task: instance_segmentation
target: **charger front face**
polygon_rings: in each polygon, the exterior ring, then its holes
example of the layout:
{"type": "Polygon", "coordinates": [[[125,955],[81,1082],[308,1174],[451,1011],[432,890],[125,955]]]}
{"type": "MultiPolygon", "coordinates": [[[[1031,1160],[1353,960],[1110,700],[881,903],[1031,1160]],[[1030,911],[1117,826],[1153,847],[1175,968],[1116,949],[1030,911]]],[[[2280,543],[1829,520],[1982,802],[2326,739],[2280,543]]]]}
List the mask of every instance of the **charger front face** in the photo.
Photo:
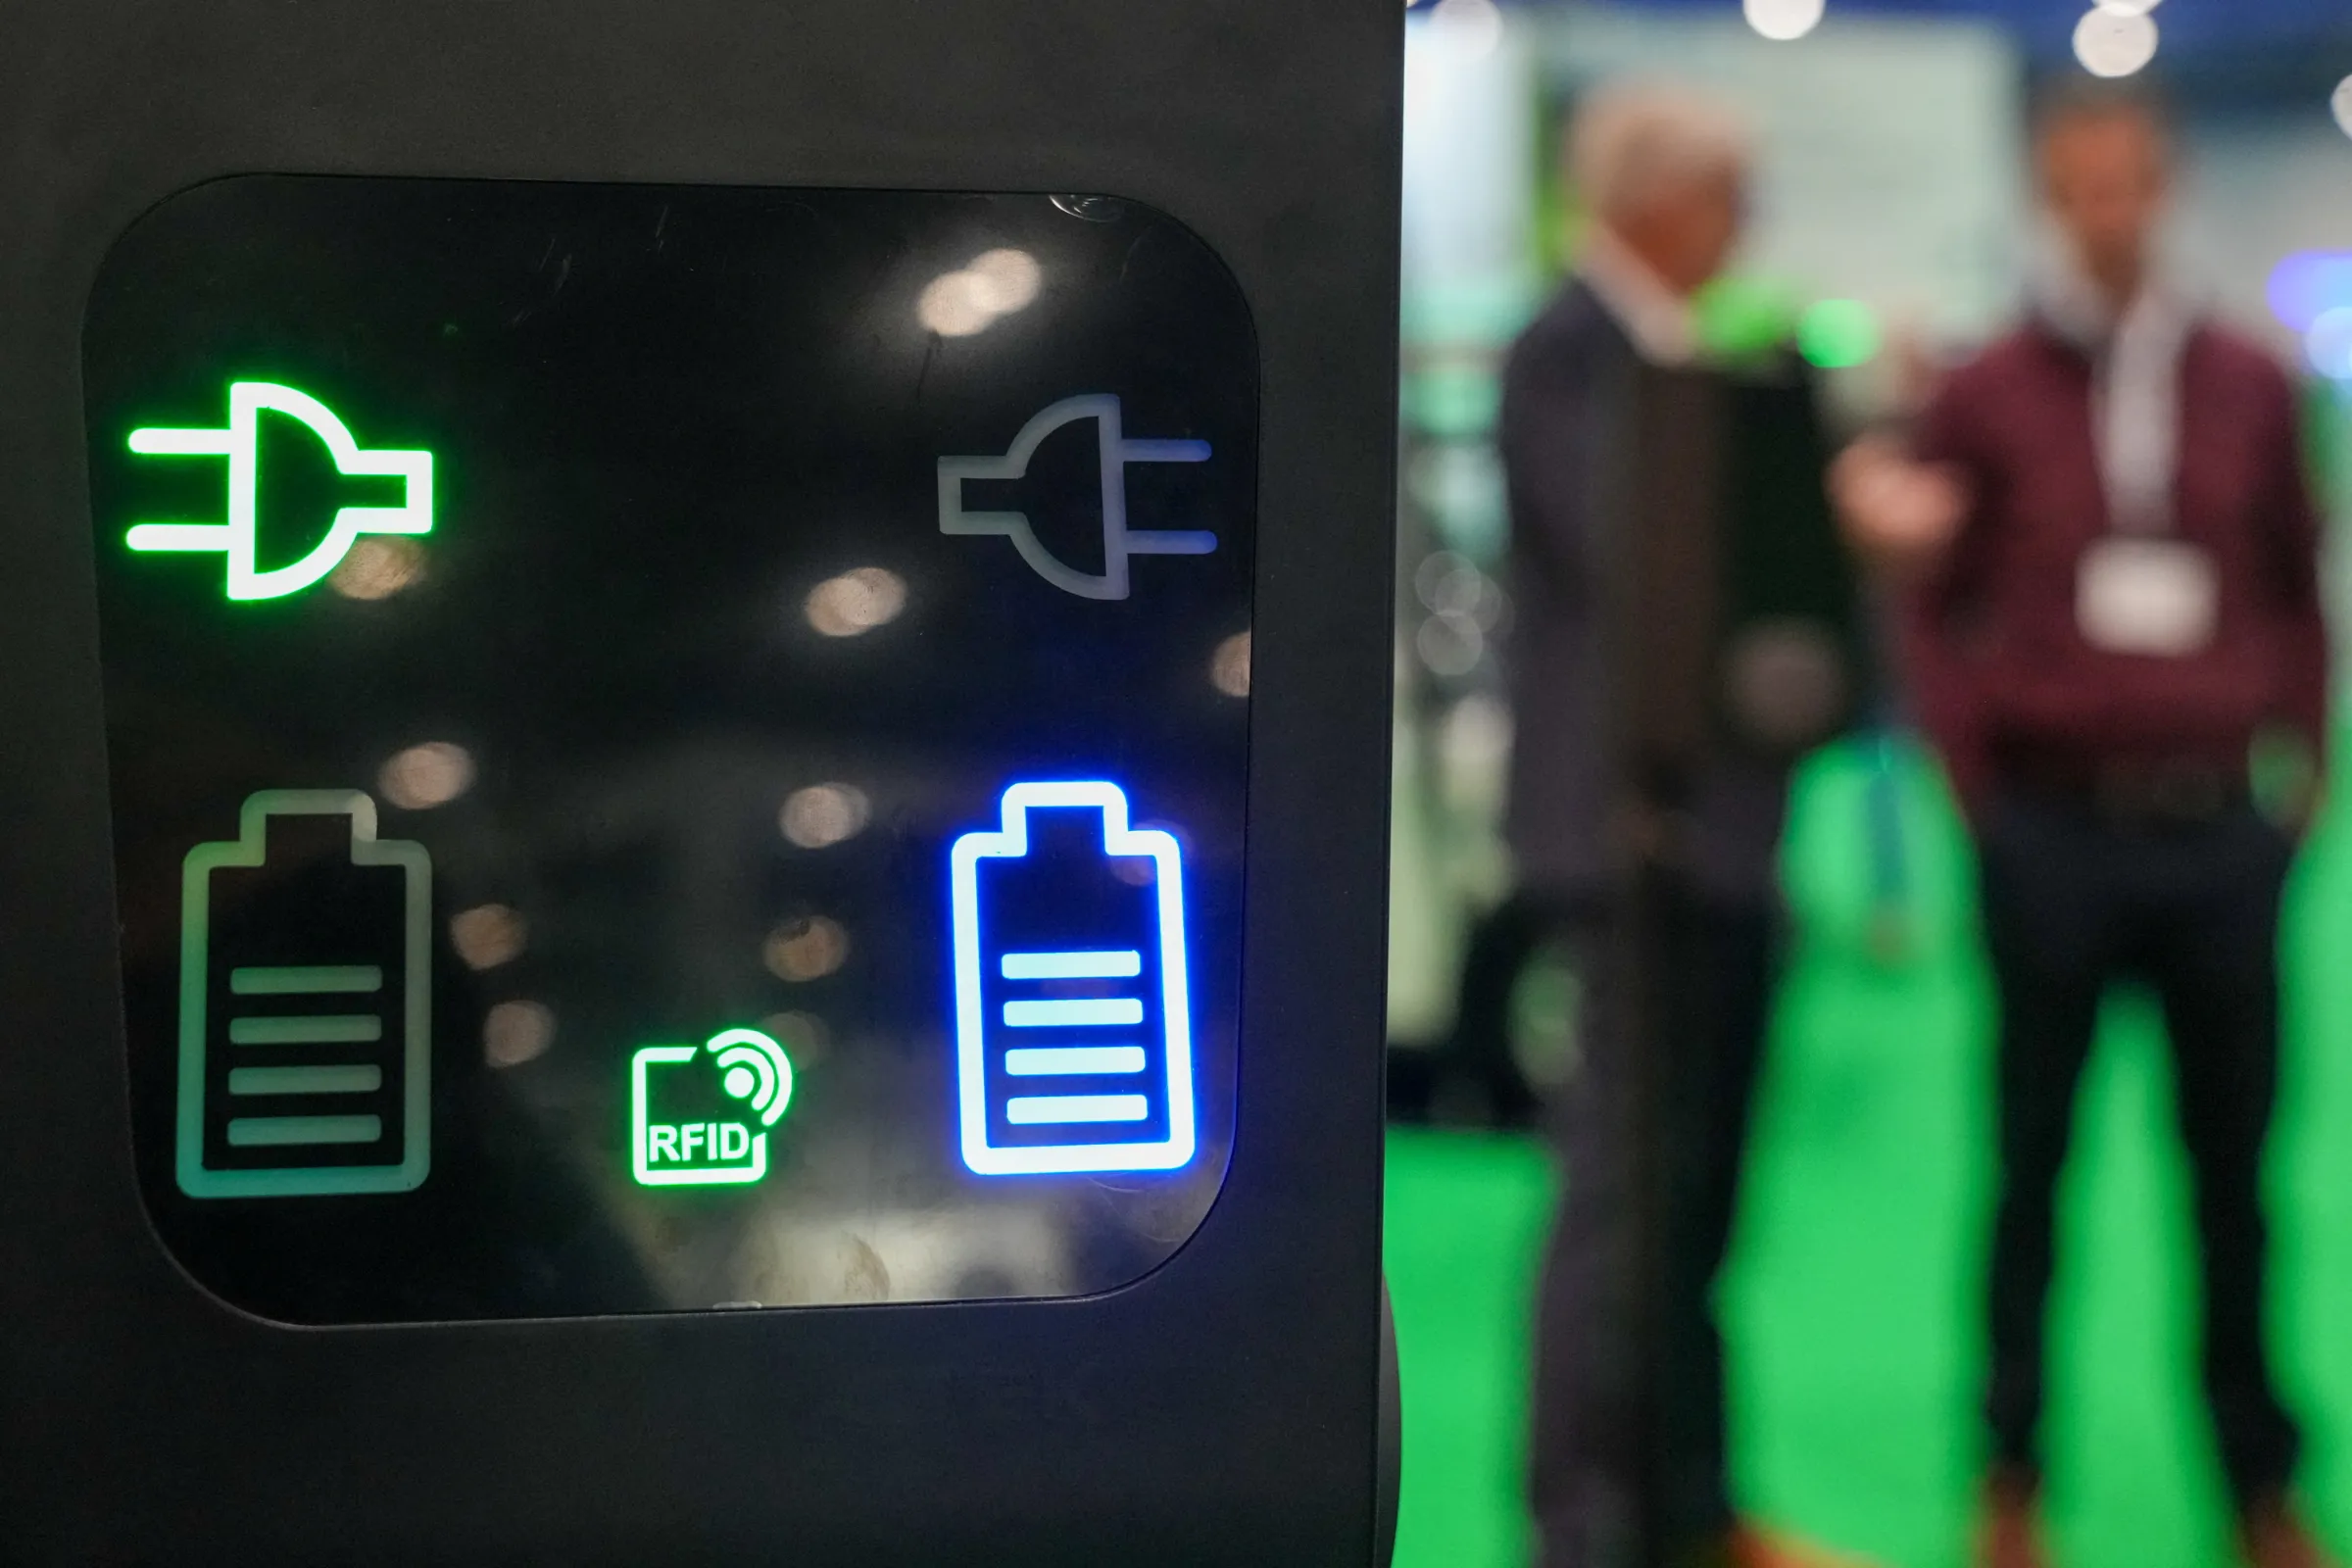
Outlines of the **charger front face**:
{"type": "Polygon", "coordinates": [[[197,1281],[266,1318],[330,1324],[1097,1294],[1140,1278],[1190,1239],[1223,1183],[1235,1121],[1259,373],[1250,314],[1222,262],[1180,223],[1116,198],[256,175],[204,183],[151,209],[109,253],[83,325],[89,466],[136,1166],[156,1231],[197,1281]]]}

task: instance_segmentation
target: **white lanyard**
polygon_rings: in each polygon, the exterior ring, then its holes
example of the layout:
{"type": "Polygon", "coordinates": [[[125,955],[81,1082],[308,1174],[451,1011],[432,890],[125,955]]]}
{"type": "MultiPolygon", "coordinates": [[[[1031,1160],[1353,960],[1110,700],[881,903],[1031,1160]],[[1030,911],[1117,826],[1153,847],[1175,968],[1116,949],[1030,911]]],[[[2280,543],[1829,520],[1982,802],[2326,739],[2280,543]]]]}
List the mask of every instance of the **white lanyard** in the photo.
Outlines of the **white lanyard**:
{"type": "Polygon", "coordinates": [[[2181,361],[2194,322],[2188,313],[2160,292],[2144,291],[2116,328],[2096,360],[2092,396],[2095,446],[2112,529],[2129,534],[2166,534],[2176,524],[2174,492],[2179,466],[2181,361]]]}

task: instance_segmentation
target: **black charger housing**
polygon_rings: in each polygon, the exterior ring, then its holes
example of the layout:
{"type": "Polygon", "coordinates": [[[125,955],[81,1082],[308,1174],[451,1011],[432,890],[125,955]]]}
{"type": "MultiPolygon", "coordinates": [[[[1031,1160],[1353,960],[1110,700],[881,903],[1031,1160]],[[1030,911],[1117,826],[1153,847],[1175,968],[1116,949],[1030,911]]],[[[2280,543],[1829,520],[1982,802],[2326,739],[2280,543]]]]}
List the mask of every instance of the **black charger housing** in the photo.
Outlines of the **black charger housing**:
{"type": "Polygon", "coordinates": [[[569,0],[560,7],[492,0],[11,0],[0,89],[0,1556],[18,1563],[616,1563],[1347,1565],[1373,1557],[1382,1514],[1380,1214],[1401,17],[1394,4],[1305,0],[569,0]],[[1246,298],[1258,343],[1259,417],[1239,1064],[1229,1172],[1207,1219],[1173,1257],[1132,1285],[1077,1298],[317,1328],[234,1309],[174,1265],[142,1205],[132,1152],[82,370],[84,311],[108,249],[144,212],[207,180],[253,173],[1113,195],[1172,216],[1218,254],[1246,298]]]}

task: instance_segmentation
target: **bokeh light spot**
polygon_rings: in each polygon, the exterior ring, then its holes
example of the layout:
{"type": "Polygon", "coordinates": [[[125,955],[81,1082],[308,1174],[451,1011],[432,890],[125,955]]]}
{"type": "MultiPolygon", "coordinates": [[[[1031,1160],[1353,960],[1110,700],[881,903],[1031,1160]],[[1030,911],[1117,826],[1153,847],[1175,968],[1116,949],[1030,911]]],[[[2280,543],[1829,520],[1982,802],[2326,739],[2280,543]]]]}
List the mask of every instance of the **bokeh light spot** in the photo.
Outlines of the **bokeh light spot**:
{"type": "Polygon", "coordinates": [[[526,920],[518,911],[507,906],[492,904],[464,910],[451,919],[451,942],[460,957],[469,968],[479,971],[503,965],[519,956],[527,945],[528,929],[526,920]]]}
{"type": "Polygon", "coordinates": [[[1822,368],[1845,368],[1867,364],[1880,353],[1884,337],[1876,312],[1862,302],[1842,298],[1818,301],[1799,319],[1796,334],[1798,350],[1808,362],[1822,368]]]}
{"type": "Polygon", "coordinates": [[[424,576],[424,550],[415,539],[401,536],[364,536],[355,543],[327,578],[329,589],[346,598],[362,601],[380,601],[417,583],[424,576]]]}
{"type": "Polygon", "coordinates": [[[990,309],[983,296],[984,285],[971,272],[960,270],[935,278],[918,297],[917,316],[924,328],[943,337],[962,337],[977,334],[994,322],[998,314],[990,309]]]}
{"type": "Polygon", "coordinates": [[[2279,261],[2271,272],[2267,286],[2267,299],[2274,316],[2292,332],[2305,333],[2321,316],[2333,309],[2352,307],[2352,252],[2311,251],[2293,252],[2279,261]]]}
{"type": "Polygon", "coordinates": [[[2324,312],[2311,325],[2304,336],[2307,359],[2318,373],[2339,383],[2352,383],[2352,307],[2340,307],[2324,312]]]}
{"type": "Polygon", "coordinates": [[[882,567],[859,567],[820,583],[808,594],[804,607],[808,623],[823,636],[845,638],[868,632],[895,619],[904,610],[906,599],[906,583],[899,575],[882,567]]]}
{"type": "Polygon", "coordinates": [[[515,1066],[539,1057],[550,1049],[556,1034],[556,1017],[550,1008],[536,1002],[514,1001],[498,1004],[489,1009],[484,1025],[484,1056],[490,1065],[503,1068],[515,1066]]]}
{"type": "Polygon", "coordinates": [[[1022,310],[1036,300],[1042,284],[1042,268],[1033,256],[1019,249],[1004,248],[983,253],[965,270],[972,280],[970,287],[973,297],[996,317],[1022,310]]]}
{"type": "Polygon", "coordinates": [[[779,827],[786,840],[803,849],[820,849],[844,842],[863,830],[870,818],[870,805],[864,793],[848,784],[826,783],[799,789],[788,797],[779,814],[779,827]]]}
{"type": "Polygon", "coordinates": [[[1035,301],[1042,287],[1043,269],[1032,254],[1015,248],[997,248],[984,253],[962,269],[935,277],[918,297],[916,314],[923,327],[943,337],[971,336],[987,329],[1003,317],[1023,310],[1035,301]]]}
{"type": "Polygon", "coordinates": [[[1791,41],[1804,37],[1815,29],[1823,19],[1826,9],[1825,0],[1743,0],[1743,13],[1748,24],[1758,34],[1775,41],[1791,41]]]}
{"type": "Polygon", "coordinates": [[[447,742],[430,742],[404,750],[386,761],[378,773],[379,790],[394,806],[407,809],[426,809],[445,805],[466,793],[475,780],[475,764],[469,753],[463,747],[447,742]]]}
{"type": "Polygon", "coordinates": [[[761,954],[765,967],[778,978],[797,983],[818,979],[838,971],[847,960],[851,950],[849,934],[840,923],[823,915],[789,921],[770,934],[761,954]]]}
{"type": "Polygon", "coordinates": [[[2098,76],[2112,78],[2132,75],[2143,69],[2155,58],[2161,36],[2152,16],[2098,9],[2086,13],[2075,29],[2073,43],[2078,60],[2087,72],[2098,76]]]}
{"type": "Polygon", "coordinates": [[[1251,672],[1251,633],[1245,631],[1223,639],[1216,647],[1211,659],[1210,680],[1216,690],[1229,697],[1246,698],[1250,694],[1251,672]]]}

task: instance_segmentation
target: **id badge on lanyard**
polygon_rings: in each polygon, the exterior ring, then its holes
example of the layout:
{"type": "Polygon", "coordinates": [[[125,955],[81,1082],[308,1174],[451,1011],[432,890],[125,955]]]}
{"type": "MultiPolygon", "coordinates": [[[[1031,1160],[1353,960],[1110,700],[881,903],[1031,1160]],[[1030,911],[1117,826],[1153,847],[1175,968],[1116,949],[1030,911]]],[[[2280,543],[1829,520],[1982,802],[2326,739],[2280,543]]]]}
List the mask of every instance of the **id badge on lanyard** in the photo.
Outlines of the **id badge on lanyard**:
{"type": "Polygon", "coordinates": [[[2218,573],[2209,552],[2181,540],[2142,535],[2101,538],[2084,551],[2078,569],[2077,613],[2079,628],[2086,644],[2103,652],[2168,658],[2189,657],[2203,651],[2214,640],[2219,611],[2218,573]]]}
{"type": "Polygon", "coordinates": [[[2102,362],[2093,403],[2094,425],[2099,431],[2099,458],[2114,529],[2085,549],[2078,567],[2077,620],[2087,645],[2107,653],[2175,659],[2194,656],[2211,646],[2220,616],[2218,568],[2210,552],[2174,536],[2171,489],[2177,463],[2179,344],[2165,352],[2146,341],[2147,333],[2128,325],[2102,362]]]}

